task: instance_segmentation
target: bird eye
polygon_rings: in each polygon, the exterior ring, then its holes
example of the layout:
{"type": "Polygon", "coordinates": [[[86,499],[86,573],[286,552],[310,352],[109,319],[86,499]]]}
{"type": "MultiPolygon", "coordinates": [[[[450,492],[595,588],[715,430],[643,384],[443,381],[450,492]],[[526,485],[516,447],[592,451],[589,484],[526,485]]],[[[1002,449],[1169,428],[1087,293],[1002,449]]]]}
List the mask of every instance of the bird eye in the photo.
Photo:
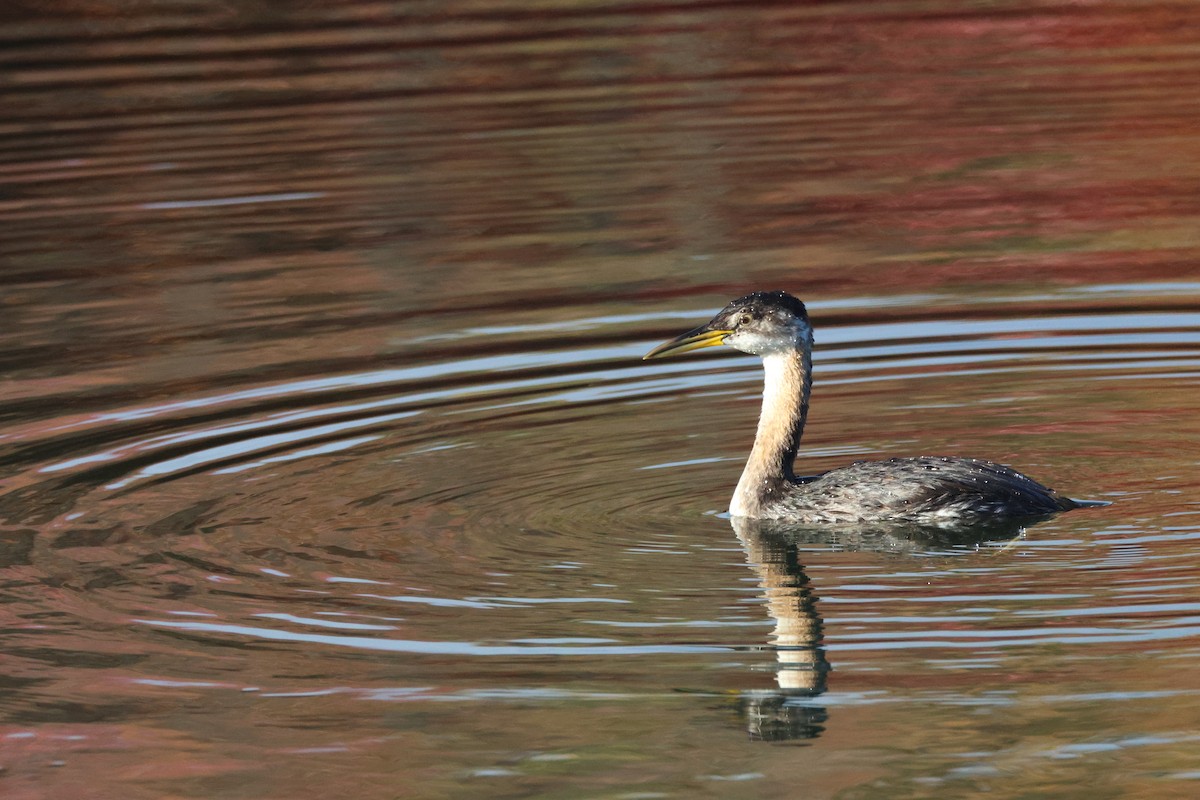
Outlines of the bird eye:
{"type": "Polygon", "coordinates": [[[738,320],[738,326],[748,325],[752,321],[752,317],[748,314],[742,314],[738,320]]]}

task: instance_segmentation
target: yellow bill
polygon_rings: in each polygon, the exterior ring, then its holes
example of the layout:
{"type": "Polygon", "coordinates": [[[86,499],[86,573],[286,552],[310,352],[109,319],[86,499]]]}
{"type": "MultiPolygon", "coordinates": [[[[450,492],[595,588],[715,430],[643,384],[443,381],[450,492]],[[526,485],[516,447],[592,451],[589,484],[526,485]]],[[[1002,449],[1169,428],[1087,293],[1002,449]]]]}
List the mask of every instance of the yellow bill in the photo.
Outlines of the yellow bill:
{"type": "Polygon", "coordinates": [[[685,333],[656,347],[644,356],[642,360],[672,356],[699,349],[723,344],[726,337],[733,333],[733,330],[717,329],[710,329],[703,326],[685,333]]]}

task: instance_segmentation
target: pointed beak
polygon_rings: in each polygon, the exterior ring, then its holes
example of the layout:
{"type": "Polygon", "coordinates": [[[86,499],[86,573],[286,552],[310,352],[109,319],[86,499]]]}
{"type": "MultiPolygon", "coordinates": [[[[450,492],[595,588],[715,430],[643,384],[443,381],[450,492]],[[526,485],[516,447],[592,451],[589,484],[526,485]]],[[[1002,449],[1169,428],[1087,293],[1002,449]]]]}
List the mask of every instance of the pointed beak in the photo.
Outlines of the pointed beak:
{"type": "Polygon", "coordinates": [[[719,329],[711,329],[706,324],[683,334],[656,347],[644,356],[643,360],[672,356],[699,349],[723,344],[726,337],[733,333],[733,330],[719,329]]]}

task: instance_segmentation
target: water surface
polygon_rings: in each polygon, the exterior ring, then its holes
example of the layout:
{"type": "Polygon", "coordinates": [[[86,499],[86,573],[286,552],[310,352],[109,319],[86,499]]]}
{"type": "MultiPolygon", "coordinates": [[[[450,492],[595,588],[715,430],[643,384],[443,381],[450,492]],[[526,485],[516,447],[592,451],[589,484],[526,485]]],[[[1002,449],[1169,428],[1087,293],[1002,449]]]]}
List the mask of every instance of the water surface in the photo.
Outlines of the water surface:
{"type": "Polygon", "coordinates": [[[1200,774],[1200,555],[1200,282],[1199,107],[1187,93],[1200,51],[1191,5],[990,3],[356,4],[281,10],[267,4],[147,3],[118,13],[102,2],[15,5],[0,16],[0,257],[7,324],[0,331],[0,601],[4,622],[0,702],[0,784],[6,797],[380,797],[1193,797],[1200,774]],[[729,351],[643,364],[641,355],[746,291],[779,287],[804,297],[817,330],[816,387],[802,458],[807,473],[859,459],[933,453],[1007,462],[1072,496],[1111,502],[1022,529],[943,533],[881,529],[768,529],[723,516],[752,435],[761,383],[757,361],[729,351]]]}

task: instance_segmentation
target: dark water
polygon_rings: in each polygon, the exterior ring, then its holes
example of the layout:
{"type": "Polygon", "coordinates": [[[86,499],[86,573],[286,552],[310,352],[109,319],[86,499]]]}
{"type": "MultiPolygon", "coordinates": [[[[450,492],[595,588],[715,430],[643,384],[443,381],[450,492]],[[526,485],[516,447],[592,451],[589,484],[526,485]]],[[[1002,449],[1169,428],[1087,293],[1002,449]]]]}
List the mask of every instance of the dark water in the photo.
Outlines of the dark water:
{"type": "Polygon", "coordinates": [[[0,790],[5,798],[788,797],[1195,797],[1200,771],[1200,107],[1194,92],[1200,48],[1196,3],[206,3],[12,3],[0,11],[0,365],[0,614],[0,790]],[[1010,463],[1072,496],[1112,501],[1019,531],[771,530],[722,517],[752,434],[760,388],[758,363],[734,352],[643,364],[650,345],[700,322],[731,297],[755,288],[786,288],[807,299],[817,330],[817,386],[805,446],[805,472],[868,456],[966,454],[1010,463]]]}

